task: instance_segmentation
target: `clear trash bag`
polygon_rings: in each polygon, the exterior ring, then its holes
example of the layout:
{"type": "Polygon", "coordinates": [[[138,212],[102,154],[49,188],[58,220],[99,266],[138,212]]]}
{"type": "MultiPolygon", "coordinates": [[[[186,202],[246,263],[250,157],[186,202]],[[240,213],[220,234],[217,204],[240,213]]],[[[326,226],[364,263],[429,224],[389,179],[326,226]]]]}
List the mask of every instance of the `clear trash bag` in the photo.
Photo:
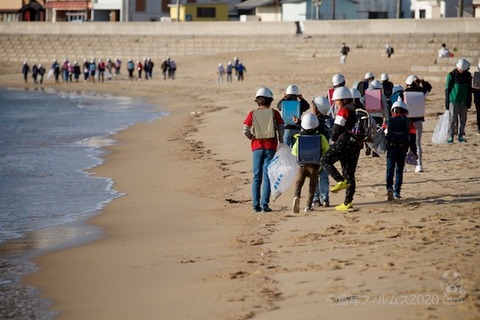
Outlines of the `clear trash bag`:
{"type": "Polygon", "coordinates": [[[275,154],[275,155],[267,169],[270,182],[271,190],[271,196],[273,201],[279,198],[283,192],[285,192],[294,180],[295,178],[298,167],[295,156],[291,152],[291,148],[284,143],[280,143],[275,154]]]}
{"type": "Polygon", "coordinates": [[[432,137],[432,143],[436,144],[440,144],[448,142],[447,141],[449,121],[449,110],[446,110],[444,114],[440,116],[440,117],[436,126],[435,127],[432,137]]]}

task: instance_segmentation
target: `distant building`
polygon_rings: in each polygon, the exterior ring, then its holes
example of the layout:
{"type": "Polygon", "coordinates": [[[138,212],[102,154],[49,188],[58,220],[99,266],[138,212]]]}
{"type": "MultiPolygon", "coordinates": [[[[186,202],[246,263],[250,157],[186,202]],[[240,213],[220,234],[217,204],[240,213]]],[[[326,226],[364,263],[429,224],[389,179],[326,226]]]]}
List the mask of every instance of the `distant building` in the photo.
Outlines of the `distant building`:
{"type": "Polygon", "coordinates": [[[382,1],[376,0],[276,0],[248,0],[235,5],[242,21],[258,20],[263,21],[293,21],[316,20],[335,20],[358,19],[383,19],[404,18],[429,19],[464,16],[465,17],[480,17],[480,0],[463,0],[463,10],[458,10],[459,0],[387,0],[382,1]]]}
{"type": "Polygon", "coordinates": [[[200,4],[192,3],[188,3],[190,4],[169,5],[170,11],[170,19],[173,21],[178,21],[182,22],[189,21],[229,21],[229,3],[218,3],[214,4],[204,3],[200,4]]]}
{"type": "Polygon", "coordinates": [[[91,20],[90,16],[92,9],[92,0],[80,0],[76,1],[70,0],[46,0],[45,6],[46,12],[46,21],[55,22],[78,22],[91,20]]]}
{"type": "MultiPolygon", "coordinates": [[[[459,10],[459,1],[445,0],[430,1],[428,0],[412,0],[411,9],[412,13],[412,17],[416,19],[435,19],[439,18],[462,17],[474,17],[474,8],[472,0],[463,0],[463,10],[459,10]]],[[[480,5],[480,1],[477,1],[479,6],[480,5]]]]}
{"type": "Polygon", "coordinates": [[[44,0],[0,0],[0,22],[33,21],[45,21],[45,17],[44,0]]]}

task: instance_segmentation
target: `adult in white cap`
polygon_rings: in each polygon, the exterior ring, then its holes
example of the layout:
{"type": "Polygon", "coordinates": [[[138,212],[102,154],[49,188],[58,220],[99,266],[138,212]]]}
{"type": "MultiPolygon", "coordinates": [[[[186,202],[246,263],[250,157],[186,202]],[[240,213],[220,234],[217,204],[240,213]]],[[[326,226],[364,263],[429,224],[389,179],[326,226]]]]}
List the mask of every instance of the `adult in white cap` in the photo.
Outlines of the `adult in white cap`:
{"type": "Polygon", "coordinates": [[[455,135],[458,135],[458,142],[466,142],[465,136],[465,128],[467,117],[467,110],[471,107],[472,101],[472,76],[469,71],[470,65],[469,61],[461,57],[456,64],[456,68],[449,73],[446,78],[445,103],[445,107],[450,113],[449,121],[448,136],[447,143],[453,143],[455,135]]]}
{"type": "MultiPolygon", "coordinates": [[[[423,117],[411,117],[410,120],[414,125],[416,129],[416,143],[418,155],[418,159],[416,168],[415,169],[416,173],[423,172],[423,168],[422,147],[423,123],[426,119],[422,116],[423,117]]],[[[429,94],[432,89],[431,84],[423,79],[415,75],[409,75],[405,82],[406,85],[405,92],[413,91],[416,92],[423,92],[425,98],[429,94]]]]}
{"type": "Polygon", "coordinates": [[[270,108],[273,98],[273,93],[268,87],[262,87],[257,90],[255,97],[255,101],[258,107],[254,110],[250,111],[243,123],[242,130],[244,134],[250,141],[253,158],[252,200],[253,212],[271,212],[269,205],[271,191],[267,168],[274,156],[278,146],[278,142],[283,142],[283,121],[280,113],[276,110],[270,108]]]}
{"type": "MultiPolygon", "coordinates": [[[[300,105],[300,116],[305,112],[310,109],[310,105],[303,97],[298,86],[295,84],[290,84],[286,89],[283,98],[278,102],[277,107],[278,110],[282,111],[282,105],[284,101],[298,101],[300,105]]],[[[294,135],[298,134],[300,131],[300,126],[298,125],[299,117],[293,117],[293,119],[284,119],[285,124],[284,141],[288,146],[292,147],[295,141],[294,135]]]]}

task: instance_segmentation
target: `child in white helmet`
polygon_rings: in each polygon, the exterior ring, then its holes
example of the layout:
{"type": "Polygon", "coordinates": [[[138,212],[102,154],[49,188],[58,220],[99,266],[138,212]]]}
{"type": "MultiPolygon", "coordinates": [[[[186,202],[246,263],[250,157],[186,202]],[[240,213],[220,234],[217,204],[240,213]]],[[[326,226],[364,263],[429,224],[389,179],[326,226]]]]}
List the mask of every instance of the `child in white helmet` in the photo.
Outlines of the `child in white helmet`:
{"type": "Polygon", "coordinates": [[[388,201],[401,198],[401,189],[403,181],[403,175],[406,157],[408,150],[412,151],[415,156],[417,155],[416,140],[416,131],[412,122],[407,118],[408,112],[408,107],[399,96],[397,101],[393,103],[391,110],[392,110],[392,116],[389,120],[388,123],[383,126],[385,130],[387,141],[386,166],[386,179],[387,197],[388,201]]]}
{"type": "MultiPolygon", "coordinates": [[[[333,120],[329,115],[330,109],[330,104],[327,98],[320,96],[313,99],[312,103],[315,108],[317,118],[319,122],[318,131],[322,135],[329,141],[331,136],[331,130],[330,126],[333,120]]],[[[322,166],[319,170],[319,177],[317,186],[315,194],[313,200],[313,204],[318,204],[318,206],[328,207],[330,206],[329,195],[329,178],[328,173],[322,166]]]]}
{"type": "Polygon", "coordinates": [[[389,75],[386,73],[382,73],[380,78],[382,87],[383,94],[385,95],[388,105],[389,109],[390,109],[392,105],[396,100],[395,101],[391,101],[391,97],[393,93],[393,89],[394,85],[389,79],[389,75]]]}
{"type": "Polygon", "coordinates": [[[270,108],[273,99],[273,95],[270,88],[262,87],[257,90],[255,101],[259,107],[249,113],[243,124],[242,130],[244,134],[251,142],[251,148],[253,155],[253,167],[252,198],[253,212],[271,212],[269,205],[270,195],[271,191],[267,168],[274,156],[279,142],[283,142],[283,121],[280,113],[276,110],[270,108]]]}
{"type": "Polygon", "coordinates": [[[356,121],[355,108],[352,95],[349,89],[345,87],[338,87],[333,94],[332,99],[336,104],[339,109],[335,119],[331,138],[333,144],[322,159],[321,164],[329,174],[337,183],[330,191],[335,193],[346,188],[345,201],[334,208],[339,211],[346,211],[353,210],[353,198],[356,186],[355,175],[358,159],[363,140],[357,140],[351,133],[356,121]],[[333,164],[340,161],[342,169],[343,176],[333,164]]]}
{"type": "MultiPolygon", "coordinates": [[[[303,97],[297,85],[291,84],[286,88],[284,96],[277,104],[277,109],[282,112],[282,102],[286,100],[290,100],[299,101],[300,105],[300,115],[309,110],[310,106],[306,100],[303,97]]],[[[295,117],[292,121],[296,124],[285,124],[285,128],[283,140],[289,147],[292,147],[295,141],[294,136],[300,132],[300,126],[297,124],[299,119],[295,117]]],[[[284,119],[285,123],[291,122],[290,119],[284,119]]]]}
{"type": "MultiPolygon", "coordinates": [[[[423,131],[423,123],[426,119],[423,117],[413,117],[409,119],[414,124],[416,131],[416,142],[418,154],[418,159],[415,171],[416,173],[423,172],[423,168],[422,145],[421,146],[423,131]]],[[[409,75],[406,80],[406,85],[405,92],[413,91],[414,92],[422,92],[425,97],[431,92],[432,88],[431,84],[415,75],[409,75]]]]}
{"type": "MultiPolygon", "coordinates": [[[[319,122],[317,117],[313,113],[307,112],[302,116],[300,124],[301,128],[300,133],[296,135],[296,141],[292,149],[292,154],[297,156],[304,150],[298,150],[304,146],[300,145],[299,136],[305,135],[314,136],[312,135],[319,136],[319,140],[321,148],[317,157],[318,161],[315,161],[306,163],[302,163],[300,156],[299,159],[299,169],[298,169],[295,181],[295,190],[292,211],[295,213],[299,213],[301,190],[307,176],[310,179],[307,199],[306,202],[305,212],[313,211],[313,207],[312,205],[314,196],[317,189],[318,179],[318,174],[320,166],[320,160],[322,155],[325,154],[329,147],[328,140],[322,135],[318,131],[319,122]]],[[[306,151],[311,153],[311,150],[306,151]]]]}

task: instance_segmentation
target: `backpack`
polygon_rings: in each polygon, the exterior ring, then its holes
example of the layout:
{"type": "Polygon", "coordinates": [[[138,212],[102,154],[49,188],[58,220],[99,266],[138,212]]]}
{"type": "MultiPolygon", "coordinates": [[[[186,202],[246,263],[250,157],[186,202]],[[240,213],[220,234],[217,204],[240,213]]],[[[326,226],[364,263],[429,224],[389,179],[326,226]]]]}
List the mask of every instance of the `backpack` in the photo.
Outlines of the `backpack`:
{"type": "Polygon", "coordinates": [[[393,88],[393,83],[388,81],[384,82],[382,82],[382,86],[384,95],[388,98],[386,99],[390,99],[390,98],[392,94],[393,88]]]}
{"type": "Polygon", "coordinates": [[[264,109],[257,109],[253,111],[253,118],[252,133],[256,139],[268,139],[276,137],[276,132],[274,116],[274,110],[269,108],[264,109]]]}
{"type": "Polygon", "coordinates": [[[364,96],[366,88],[367,90],[368,88],[368,81],[362,80],[361,81],[355,82],[353,86],[354,88],[358,89],[362,97],[364,96]]]}
{"type": "Polygon", "coordinates": [[[480,89],[480,71],[476,71],[478,72],[474,72],[472,79],[472,88],[475,89],[480,89]]]}
{"type": "Polygon", "coordinates": [[[388,131],[386,136],[387,138],[387,147],[396,147],[403,148],[407,149],[409,145],[410,135],[410,120],[405,117],[390,117],[388,124],[388,131]]]}
{"type": "Polygon", "coordinates": [[[296,142],[298,145],[297,164],[319,164],[322,157],[322,144],[320,135],[314,134],[316,135],[299,135],[296,142]]]}
{"type": "Polygon", "coordinates": [[[358,108],[355,111],[355,123],[350,132],[353,137],[359,141],[372,141],[375,137],[377,130],[377,126],[375,121],[366,110],[358,108]]]}
{"type": "Polygon", "coordinates": [[[293,116],[300,118],[301,116],[301,110],[300,101],[296,100],[282,100],[281,103],[281,115],[285,125],[296,125],[296,124],[293,120],[293,116]]]}

